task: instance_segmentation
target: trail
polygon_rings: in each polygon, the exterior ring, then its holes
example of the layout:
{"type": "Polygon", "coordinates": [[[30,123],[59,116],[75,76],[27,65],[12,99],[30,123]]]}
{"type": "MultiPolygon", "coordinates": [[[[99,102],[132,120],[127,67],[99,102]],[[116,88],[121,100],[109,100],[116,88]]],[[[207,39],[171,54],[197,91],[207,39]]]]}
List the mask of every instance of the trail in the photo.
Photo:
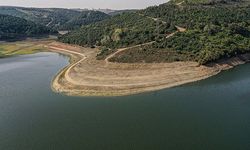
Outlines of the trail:
{"type": "Polygon", "coordinates": [[[125,51],[132,48],[135,48],[143,46],[148,45],[155,43],[155,41],[151,41],[151,42],[146,43],[133,46],[119,49],[114,53],[108,56],[105,60],[106,63],[110,63],[109,60],[110,59],[119,53],[123,51],[125,51]]]}
{"type": "MultiPolygon", "coordinates": [[[[129,49],[143,46],[152,44],[156,42],[157,41],[153,41],[146,43],[133,46],[125,48],[118,49],[116,52],[108,56],[105,60],[106,63],[111,63],[109,60],[116,55],[120,53],[129,49]]],[[[179,26],[175,26],[177,30],[177,31],[167,35],[166,38],[167,39],[175,35],[176,33],[181,32],[185,32],[186,30],[187,29],[179,26]]],[[[147,16],[146,17],[151,19],[155,21],[159,21],[163,23],[163,24],[167,24],[167,22],[160,20],[160,19],[147,16]]],[[[140,14],[138,15],[144,16],[146,15],[140,14]]]]}
{"type": "Polygon", "coordinates": [[[168,23],[164,21],[159,19],[160,18],[156,18],[144,15],[145,14],[138,13],[139,15],[153,20],[155,21],[159,21],[163,23],[163,24],[167,24],[168,23]]]}
{"type": "Polygon", "coordinates": [[[60,48],[52,46],[49,47],[49,48],[54,50],[67,52],[67,53],[71,54],[75,54],[80,56],[81,58],[80,60],[72,64],[66,68],[67,69],[63,71],[57,76],[61,76],[64,72],[64,75],[65,79],[72,83],[76,83],[75,80],[72,79],[69,74],[70,74],[70,70],[79,64],[87,58],[84,54],[77,52],[69,50],[63,49],[65,48],[60,48]]]}
{"type": "Polygon", "coordinates": [[[51,20],[46,26],[48,27],[54,20],[52,17],[51,20]]]}
{"type": "MultiPolygon", "coordinates": [[[[105,60],[106,63],[113,63],[109,61],[111,58],[120,53],[124,51],[128,50],[132,48],[135,48],[147,45],[150,45],[156,42],[157,41],[153,41],[146,43],[133,46],[119,49],[114,53],[108,56],[105,60]]],[[[166,36],[166,40],[167,39],[173,36],[180,31],[175,31],[177,32],[174,32],[166,36]]]]}
{"type": "Polygon", "coordinates": [[[182,5],[185,1],[183,1],[176,4],[178,6],[182,5]]]}
{"type": "MultiPolygon", "coordinates": [[[[109,60],[113,57],[121,52],[125,51],[129,49],[143,46],[152,44],[156,42],[157,41],[153,41],[146,43],[133,46],[125,48],[118,49],[116,52],[108,56],[105,60],[106,63],[110,63],[110,61],[109,60]]],[[[166,38],[167,39],[175,35],[176,33],[181,32],[185,32],[186,30],[187,29],[182,27],[176,26],[175,26],[177,30],[177,31],[167,35],[166,38]]],[[[151,19],[155,21],[159,21],[163,23],[163,24],[167,24],[167,22],[160,20],[160,19],[147,16],[146,17],[151,19]]],[[[138,15],[144,16],[146,15],[140,14],[138,15]]]]}
{"type": "MultiPolygon", "coordinates": [[[[167,22],[162,20],[161,19],[148,16],[147,16],[143,14],[141,14],[139,13],[140,16],[142,16],[146,17],[155,21],[158,21],[164,24],[167,24],[167,22]]],[[[175,26],[179,32],[185,32],[187,29],[176,25],[175,26]]],[[[180,4],[184,3],[184,0],[183,2],[176,4],[178,5],[182,5],[180,4]]]]}

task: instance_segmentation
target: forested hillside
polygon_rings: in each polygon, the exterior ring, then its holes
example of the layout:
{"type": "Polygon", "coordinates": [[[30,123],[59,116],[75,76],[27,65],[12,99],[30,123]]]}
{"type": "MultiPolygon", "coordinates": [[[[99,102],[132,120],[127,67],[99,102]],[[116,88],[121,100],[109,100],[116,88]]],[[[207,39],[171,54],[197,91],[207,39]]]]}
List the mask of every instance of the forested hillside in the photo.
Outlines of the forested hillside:
{"type": "Polygon", "coordinates": [[[111,15],[109,16],[113,16],[118,15],[124,13],[135,12],[139,10],[133,9],[126,9],[124,10],[116,10],[107,14],[111,15]]]}
{"type": "Polygon", "coordinates": [[[4,40],[13,39],[30,36],[39,36],[49,34],[58,33],[54,30],[51,30],[50,28],[37,24],[34,23],[20,18],[7,15],[0,15],[0,40],[4,40]]]}
{"type": "Polygon", "coordinates": [[[60,38],[61,41],[68,43],[76,44],[84,46],[85,44],[90,46],[95,45],[107,46],[105,47],[114,48],[125,47],[127,46],[140,44],[154,40],[157,35],[161,34],[165,34],[169,28],[168,26],[162,23],[158,22],[146,17],[136,13],[125,13],[123,14],[117,15],[107,20],[86,26],[84,26],[79,30],[74,31],[67,35],[60,38]]]}
{"type": "Polygon", "coordinates": [[[64,30],[69,30],[76,29],[84,25],[86,25],[97,22],[101,21],[105,19],[108,19],[110,16],[104,13],[97,11],[84,11],[80,13],[80,14],[73,17],[71,19],[60,26],[59,29],[64,30]]]}
{"type": "Polygon", "coordinates": [[[226,0],[228,1],[220,0],[188,0],[180,5],[176,5],[176,3],[172,2],[155,7],[151,7],[140,12],[150,17],[159,18],[169,24],[174,24],[186,28],[188,32],[179,33],[172,37],[167,39],[165,38],[152,46],[155,48],[174,50],[180,53],[189,53],[193,58],[188,59],[194,59],[202,63],[213,61],[221,58],[234,56],[240,53],[250,52],[250,8],[249,1],[237,0],[226,0]]]}
{"type": "Polygon", "coordinates": [[[54,8],[31,8],[15,7],[11,7],[4,6],[0,7],[0,14],[4,14],[22,18],[36,23],[44,25],[57,30],[69,30],[74,29],[81,26],[82,25],[86,25],[95,22],[103,20],[109,18],[109,15],[106,14],[101,12],[93,11],[79,11],[70,9],[54,8]]]}
{"type": "Polygon", "coordinates": [[[169,2],[158,6],[151,7],[134,13],[124,13],[102,22],[83,27],[79,30],[68,34],[60,38],[60,40],[67,43],[83,45],[101,45],[106,52],[107,48],[114,49],[154,41],[153,44],[142,47],[124,54],[123,56],[119,56],[115,61],[126,62],[131,62],[144,61],[143,58],[149,55],[156,55],[155,60],[150,58],[150,62],[160,62],[178,60],[186,61],[187,60],[197,61],[203,64],[223,58],[231,57],[241,53],[245,53],[250,52],[250,9],[249,0],[173,0],[169,2]],[[177,32],[178,27],[186,28],[185,32],[177,32]],[[170,37],[171,33],[175,33],[170,37]],[[164,55],[159,55],[160,53],[164,55]]]}

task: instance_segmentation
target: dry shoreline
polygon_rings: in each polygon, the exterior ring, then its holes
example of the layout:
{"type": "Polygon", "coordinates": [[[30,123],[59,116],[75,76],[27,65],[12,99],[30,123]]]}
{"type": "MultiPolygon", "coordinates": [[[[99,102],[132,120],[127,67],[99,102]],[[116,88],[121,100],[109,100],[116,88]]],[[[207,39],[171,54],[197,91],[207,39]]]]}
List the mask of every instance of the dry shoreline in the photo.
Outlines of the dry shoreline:
{"type": "Polygon", "coordinates": [[[53,42],[47,46],[52,51],[64,54],[70,56],[70,64],[58,73],[50,85],[53,91],[71,96],[122,96],[143,93],[177,86],[205,79],[218,74],[223,70],[227,70],[241,64],[247,63],[250,59],[250,54],[246,54],[242,55],[215,63],[210,64],[207,66],[200,66],[195,62],[181,62],[150,64],[127,64],[113,63],[102,60],[96,60],[95,58],[98,51],[97,49],[93,49],[53,42]]]}

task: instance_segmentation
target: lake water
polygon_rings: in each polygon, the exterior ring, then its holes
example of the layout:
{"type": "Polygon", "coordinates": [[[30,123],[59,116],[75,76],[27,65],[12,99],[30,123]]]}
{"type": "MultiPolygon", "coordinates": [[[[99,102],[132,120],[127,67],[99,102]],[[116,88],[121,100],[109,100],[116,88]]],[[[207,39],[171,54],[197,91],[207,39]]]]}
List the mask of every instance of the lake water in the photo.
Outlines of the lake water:
{"type": "Polygon", "coordinates": [[[50,90],[50,83],[52,79],[59,70],[68,64],[68,58],[59,54],[51,53],[40,53],[36,54],[0,59],[0,150],[250,150],[250,64],[243,65],[222,73],[217,76],[198,82],[174,88],[148,93],[130,96],[106,98],[100,97],[69,97],[54,93],[50,90]]]}

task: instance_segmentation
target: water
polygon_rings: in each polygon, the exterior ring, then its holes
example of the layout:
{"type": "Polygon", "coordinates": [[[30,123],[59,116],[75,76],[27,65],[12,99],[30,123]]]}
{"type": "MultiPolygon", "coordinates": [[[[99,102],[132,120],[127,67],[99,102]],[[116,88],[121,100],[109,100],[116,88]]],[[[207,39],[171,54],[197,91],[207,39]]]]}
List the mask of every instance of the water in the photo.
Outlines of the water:
{"type": "Polygon", "coordinates": [[[206,80],[174,88],[163,90],[156,92],[123,97],[106,98],[98,97],[69,97],[54,93],[50,90],[50,82],[55,74],[68,63],[68,58],[58,54],[50,53],[41,53],[37,54],[0,59],[0,150],[168,150],[250,150],[250,64],[240,66],[234,69],[224,72],[219,75],[206,80]]]}

